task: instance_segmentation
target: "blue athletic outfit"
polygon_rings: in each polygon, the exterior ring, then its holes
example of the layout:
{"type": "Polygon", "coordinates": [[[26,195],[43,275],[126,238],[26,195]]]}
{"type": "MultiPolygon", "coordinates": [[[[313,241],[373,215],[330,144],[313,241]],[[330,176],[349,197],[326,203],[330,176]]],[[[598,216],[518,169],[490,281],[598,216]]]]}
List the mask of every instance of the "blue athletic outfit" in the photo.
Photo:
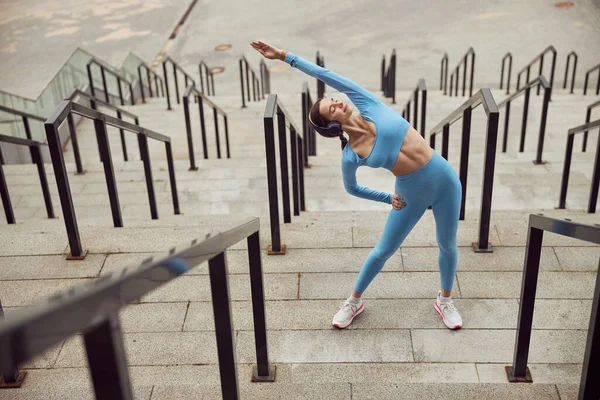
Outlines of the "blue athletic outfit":
{"type": "MultiPolygon", "coordinates": [[[[406,175],[396,177],[395,189],[397,194],[403,197],[406,206],[399,210],[392,209],[389,215],[381,238],[364,263],[354,288],[358,292],[362,293],[381,270],[384,264],[400,246],[403,241],[427,209],[431,204],[436,224],[436,236],[439,249],[438,263],[441,276],[441,287],[445,290],[452,290],[457,261],[457,250],[456,237],[462,192],[460,182],[454,169],[435,151],[433,156],[425,165],[406,175]]],[[[356,171],[359,165],[392,170],[406,134],[410,126],[408,122],[371,93],[350,80],[288,52],[285,58],[285,62],[305,73],[318,79],[337,90],[346,94],[359,110],[362,117],[374,123],[376,127],[376,134],[371,152],[367,157],[361,158],[352,149],[350,145],[346,145],[342,153],[341,165],[345,189],[352,195],[362,198],[392,204],[392,194],[374,190],[358,184],[356,178],[356,171]]]]}

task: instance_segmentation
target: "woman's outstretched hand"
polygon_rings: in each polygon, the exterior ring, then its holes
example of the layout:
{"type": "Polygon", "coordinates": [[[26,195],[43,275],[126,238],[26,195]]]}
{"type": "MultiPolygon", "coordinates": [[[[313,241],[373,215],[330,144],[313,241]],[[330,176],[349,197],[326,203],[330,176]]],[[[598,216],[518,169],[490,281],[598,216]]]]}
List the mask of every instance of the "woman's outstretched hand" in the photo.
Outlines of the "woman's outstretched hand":
{"type": "Polygon", "coordinates": [[[251,41],[251,46],[266,58],[269,59],[279,59],[281,54],[281,50],[261,41],[251,41]]]}

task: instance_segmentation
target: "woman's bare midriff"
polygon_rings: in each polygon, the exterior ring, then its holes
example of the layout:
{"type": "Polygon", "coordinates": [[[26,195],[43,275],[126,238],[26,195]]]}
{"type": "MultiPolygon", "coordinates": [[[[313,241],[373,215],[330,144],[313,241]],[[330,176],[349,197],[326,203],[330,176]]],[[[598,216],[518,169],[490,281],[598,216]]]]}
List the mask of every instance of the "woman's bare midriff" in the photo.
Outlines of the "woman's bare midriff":
{"type": "Polygon", "coordinates": [[[420,134],[411,126],[408,130],[406,134],[401,148],[391,172],[396,176],[406,175],[418,169],[427,163],[433,155],[434,151],[420,134]]]}

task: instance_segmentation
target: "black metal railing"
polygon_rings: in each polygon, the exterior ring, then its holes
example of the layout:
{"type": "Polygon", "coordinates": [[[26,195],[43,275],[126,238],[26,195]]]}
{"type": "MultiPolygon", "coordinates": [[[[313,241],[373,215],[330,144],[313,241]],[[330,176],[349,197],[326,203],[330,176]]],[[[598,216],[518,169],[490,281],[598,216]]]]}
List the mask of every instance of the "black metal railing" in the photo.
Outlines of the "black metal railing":
{"type": "MultiPolygon", "coordinates": [[[[562,209],[566,208],[566,199],[573,148],[574,136],[579,133],[588,131],[593,128],[600,127],[600,119],[569,129],[565,157],[558,209],[562,209]]],[[[600,179],[600,135],[599,135],[593,172],[591,189],[590,194],[587,211],[589,213],[595,213],[600,179]]]]}
{"type": "Polygon", "coordinates": [[[228,123],[227,114],[220,108],[207,98],[208,97],[196,89],[194,85],[190,85],[186,89],[183,96],[184,113],[190,162],[190,171],[196,171],[197,169],[195,162],[189,105],[189,97],[193,95],[199,108],[199,114],[202,138],[203,150],[204,159],[208,159],[208,150],[204,111],[204,103],[212,108],[214,121],[215,131],[217,158],[221,159],[221,148],[219,134],[219,129],[218,114],[222,115],[224,121],[225,139],[227,158],[231,158],[228,130],[228,123]]]}
{"type": "Polygon", "coordinates": [[[443,90],[443,94],[445,95],[447,94],[448,82],[448,57],[447,53],[444,53],[444,55],[441,60],[440,75],[440,90],[444,89],[443,90]]]}
{"type": "Polygon", "coordinates": [[[597,65],[591,68],[586,72],[584,84],[584,89],[583,94],[585,95],[587,94],[587,90],[589,78],[590,74],[596,70],[598,71],[598,78],[596,88],[596,95],[600,94],[600,64],[597,65]]]}
{"type": "Polygon", "coordinates": [[[123,224],[113,164],[107,131],[107,125],[122,129],[137,134],[140,153],[144,168],[151,214],[152,219],[158,219],[158,214],[152,176],[150,157],[148,146],[148,137],[165,143],[165,147],[169,173],[173,205],[175,214],[180,214],[171,144],[171,138],[102,113],[74,102],[65,100],[58,107],[54,113],[45,123],[45,129],[56,180],[71,252],[68,259],[81,259],[86,256],[82,247],[67,174],[59,136],[59,128],[72,112],[84,117],[93,119],[100,156],[104,169],[114,226],[121,228],[123,224]]]}
{"type": "Polygon", "coordinates": [[[475,62],[475,54],[474,50],[471,46],[465,54],[461,59],[453,71],[450,76],[450,88],[449,95],[452,96],[453,94],[453,87],[455,92],[454,96],[458,97],[459,87],[459,81],[460,69],[462,65],[463,70],[462,89],[462,96],[464,97],[466,93],[466,83],[467,69],[468,59],[471,55],[470,69],[469,92],[469,97],[473,97],[473,85],[475,62]]]}
{"type": "MultiPolygon", "coordinates": [[[[505,367],[509,382],[533,382],[527,363],[529,354],[539,269],[541,257],[543,235],[545,231],[593,243],[600,244],[600,228],[598,224],[594,226],[573,222],[568,219],[563,220],[547,217],[541,214],[535,215],[531,214],[529,218],[528,232],[519,305],[518,323],[516,334],[514,356],[512,365],[505,367]]],[[[600,398],[600,381],[598,377],[600,365],[600,273],[598,271],[593,297],[585,351],[580,382],[578,400],[596,400],[600,398]]]]}
{"type": "Polygon", "coordinates": [[[95,397],[99,400],[133,399],[120,315],[120,311],[127,305],[170,282],[206,261],[208,265],[222,398],[236,400],[240,398],[238,383],[227,257],[227,249],[246,238],[247,243],[256,355],[257,363],[253,369],[252,382],[274,382],[276,366],[269,364],[266,323],[265,296],[259,232],[261,222],[256,218],[221,233],[212,233],[203,240],[194,240],[186,247],[180,250],[173,248],[167,257],[156,260],[149,259],[139,265],[125,268],[58,294],[25,309],[16,311],[0,323],[0,374],[10,381],[15,379],[16,366],[20,365],[74,334],[82,333],[95,397]]]}
{"type": "MultiPolygon", "coordinates": [[[[530,71],[532,66],[539,61],[539,68],[538,72],[535,76],[539,76],[543,75],[544,57],[546,53],[551,52],[552,54],[552,60],[550,76],[550,87],[553,87],[556,59],[557,54],[556,50],[553,46],[549,46],[544,50],[524,67],[518,72],[517,77],[517,85],[516,90],[520,90],[521,76],[524,73],[526,73],[525,84],[529,83],[530,77],[530,71]]],[[[541,94],[540,93],[540,86],[538,86],[537,95],[541,94]]]]}
{"type": "Polygon", "coordinates": [[[211,71],[207,64],[202,61],[199,64],[200,89],[200,92],[208,96],[215,95],[214,79],[214,75],[211,71]],[[206,80],[206,93],[205,90],[204,80],[206,80]]]}
{"type": "MultiPolygon", "coordinates": [[[[117,119],[122,120],[124,115],[133,119],[135,124],[139,126],[139,117],[136,115],[128,111],[98,99],[83,91],[77,89],[72,92],[69,98],[64,100],[75,100],[76,97],[82,97],[88,100],[92,109],[97,110],[97,104],[117,112],[117,119]]],[[[72,114],[69,114],[67,119],[71,143],[73,150],[74,157],[78,174],[84,174],[79,148],[75,125],[72,114]]],[[[128,161],[128,156],[125,136],[123,128],[119,128],[122,151],[124,161],[128,161]]]]}
{"type": "Polygon", "coordinates": [[[392,104],[396,104],[396,52],[393,48],[390,58],[389,66],[386,67],[385,56],[384,54],[382,62],[382,67],[381,84],[384,97],[388,98],[392,98],[392,104]]]}
{"type": "MultiPolygon", "coordinates": [[[[586,113],[586,118],[585,122],[586,124],[590,122],[592,109],[596,108],[600,106],[600,100],[594,103],[590,104],[587,108],[586,113]]],[[[587,129],[584,133],[583,141],[582,146],[582,152],[586,152],[587,148],[588,133],[587,129]]]]}
{"type": "Polygon", "coordinates": [[[260,78],[258,78],[262,75],[257,75],[254,71],[250,66],[250,64],[246,58],[242,56],[239,61],[240,78],[242,101],[242,108],[246,108],[246,99],[248,102],[253,101],[259,101],[264,99],[264,91],[261,95],[261,86],[262,86],[260,78]],[[252,96],[251,98],[250,85],[250,81],[252,82],[252,96]],[[250,80],[250,75],[252,79],[250,80]]]}
{"type": "Polygon", "coordinates": [[[162,96],[163,98],[165,94],[164,89],[164,84],[162,78],[157,74],[145,63],[141,62],[137,69],[138,71],[138,78],[140,87],[140,91],[142,98],[142,102],[145,103],[145,92],[143,82],[143,75],[142,70],[145,70],[145,74],[147,81],[148,94],[150,98],[162,96]],[[152,83],[153,79],[155,88],[153,92],[152,83]]]}
{"type": "MultiPolygon", "coordinates": [[[[0,134],[0,142],[29,147],[32,163],[36,164],[40,181],[42,192],[44,199],[48,218],[55,218],[54,212],[43,160],[41,150],[42,143],[33,140],[14,137],[0,134]]],[[[0,162],[0,194],[6,218],[8,224],[15,224],[16,222],[2,164],[0,162]]],[[[4,111],[5,107],[0,106],[0,109],[4,111]]]]}
{"type": "Polygon", "coordinates": [[[175,93],[177,104],[181,102],[179,94],[178,71],[184,76],[184,87],[188,86],[190,82],[195,85],[195,80],[182,68],[171,58],[168,55],[162,63],[164,82],[166,91],[167,105],[168,105],[167,109],[172,111],[170,97],[167,68],[167,64],[170,63],[172,67],[173,76],[175,89],[175,93]]]}
{"type": "Polygon", "coordinates": [[[573,58],[573,67],[571,80],[570,93],[573,94],[575,81],[578,58],[577,54],[573,51],[571,51],[567,56],[565,71],[564,81],[563,85],[563,89],[566,89],[568,81],[568,75],[570,63],[571,58],[573,58]]]}
{"type": "Polygon", "coordinates": [[[304,82],[302,86],[301,108],[302,110],[302,136],[304,139],[304,147],[303,151],[304,155],[304,167],[310,168],[308,160],[308,156],[316,156],[316,135],[315,130],[309,122],[309,114],[310,110],[314,104],[310,92],[309,87],[307,82],[304,82]]]}
{"type": "Polygon", "coordinates": [[[130,99],[131,105],[135,104],[133,87],[131,83],[117,73],[107,68],[96,60],[92,58],[86,65],[91,95],[96,98],[96,90],[93,82],[92,65],[95,65],[100,68],[104,95],[106,103],[110,103],[110,95],[108,89],[106,77],[106,71],[116,79],[118,94],[121,105],[125,105],[121,83],[122,82],[127,83],[130,93],[130,99]]]}
{"type": "MultiPolygon", "coordinates": [[[[325,83],[317,78],[317,100],[322,98],[324,97],[325,89],[325,83]]],[[[325,68],[324,56],[321,55],[319,51],[318,52],[317,50],[315,64],[323,68],[325,68]]]]}
{"type": "Polygon", "coordinates": [[[262,98],[264,99],[265,94],[268,94],[267,95],[271,93],[270,80],[270,72],[264,60],[262,59],[261,59],[259,64],[261,84],[262,84],[261,89],[262,87],[262,98]]]}
{"type": "Polygon", "coordinates": [[[425,137],[426,114],[427,102],[427,89],[424,79],[419,79],[417,86],[414,90],[407,102],[402,112],[402,117],[409,121],[414,128],[418,130],[419,114],[419,93],[421,93],[421,110],[420,108],[421,119],[420,130],[422,137],[425,137]],[[411,118],[411,107],[414,111],[413,118],[411,118]]]}
{"type": "Polygon", "coordinates": [[[442,156],[448,160],[448,150],[450,125],[462,118],[461,158],[459,175],[462,187],[462,196],[459,220],[464,220],[468,170],[469,162],[469,153],[471,129],[471,115],[474,108],[482,104],[487,116],[487,120],[485,146],[483,186],[482,193],[481,212],[479,222],[479,241],[473,244],[475,252],[492,252],[492,248],[489,242],[490,220],[493,185],[497,139],[499,111],[489,88],[485,88],[480,90],[462,105],[443,120],[430,132],[430,146],[435,149],[435,135],[443,130],[442,156]]]}
{"type": "Polygon", "coordinates": [[[506,87],[506,94],[508,95],[510,92],[510,85],[512,70],[512,65],[513,57],[511,53],[507,52],[505,56],[502,59],[502,60],[500,83],[499,87],[502,91],[503,88],[505,65],[507,59],[508,61],[507,82],[506,87]]]}
{"type": "Polygon", "coordinates": [[[542,159],[543,146],[545,137],[545,133],[548,110],[552,88],[550,86],[544,76],[539,76],[520,89],[512,95],[508,97],[498,104],[499,109],[506,105],[502,151],[504,154],[507,149],[508,130],[509,126],[511,103],[514,99],[518,97],[524,93],[523,117],[521,127],[521,135],[519,148],[519,152],[523,152],[525,143],[529,105],[530,93],[531,88],[535,86],[544,88],[544,95],[541,115],[536,158],[533,162],[537,165],[546,163],[542,159]]]}
{"type": "Polygon", "coordinates": [[[275,93],[268,96],[264,116],[264,123],[267,167],[267,177],[269,200],[271,235],[272,241],[267,254],[286,254],[286,245],[281,243],[279,216],[278,187],[277,183],[276,160],[274,119],[277,112],[277,121],[280,164],[281,186],[282,190],[284,223],[291,223],[289,185],[287,142],[286,127],[289,127],[291,158],[293,201],[294,215],[300,215],[300,211],[305,211],[304,180],[303,164],[304,156],[304,147],[303,140],[299,133],[300,131],[275,93]]]}

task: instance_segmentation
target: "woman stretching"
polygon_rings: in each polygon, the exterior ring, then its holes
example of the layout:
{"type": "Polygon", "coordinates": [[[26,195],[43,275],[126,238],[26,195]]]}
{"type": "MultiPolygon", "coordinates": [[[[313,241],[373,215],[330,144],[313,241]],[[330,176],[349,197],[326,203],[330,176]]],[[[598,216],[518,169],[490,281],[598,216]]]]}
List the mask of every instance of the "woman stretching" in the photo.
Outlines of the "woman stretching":
{"type": "Polygon", "coordinates": [[[352,322],[353,318],[365,309],[361,296],[388,259],[394,254],[428,207],[432,207],[436,225],[436,237],[439,249],[438,263],[441,277],[441,288],[433,305],[449,330],[462,328],[462,320],[452,301],[451,297],[457,262],[457,247],[456,238],[461,200],[461,184],[455,172],[445,159],[435,152],[409,123],[371,93],[350,80],[312,63],[293,54],[259,41],[250,44],[267,59],[279,59],[307,74],[346,94],[361,113],[353,116],[351,106],[341,101],[323,98],[317,101],[310,110],[309,121],[320,134],[327,137],[339,137],[342,143],[341,165],[344,185],[347,192],[355,196],[393,205],[380,239],[363,264],[351,295],[333,318],[333,326],[344,329],[352,322]],[[394,195],[367,188],[357,184],[356,175],[357,168],[364,165],[374,168],[386,168],[396,176],[394,195]],[[349,142],[344,136],[344,132],[349,136],[349,142]]]}

